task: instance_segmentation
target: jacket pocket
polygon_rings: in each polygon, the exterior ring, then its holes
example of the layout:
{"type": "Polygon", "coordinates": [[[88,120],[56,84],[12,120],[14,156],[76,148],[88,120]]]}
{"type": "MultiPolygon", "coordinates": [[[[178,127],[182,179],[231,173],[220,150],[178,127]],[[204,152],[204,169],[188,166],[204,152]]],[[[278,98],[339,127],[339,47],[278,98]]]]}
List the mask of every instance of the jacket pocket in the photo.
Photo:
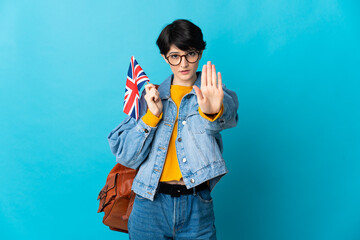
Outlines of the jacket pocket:
{"type": "Polygon", "coordinates": [[[205,133],[206,129],[205,128],[206,123],[204,118],[199,114],[198,110],[195,110],[188,115],[187,116],[185,120],[189,128],[191,133],[196,134],[201,134],[205,133]]]}

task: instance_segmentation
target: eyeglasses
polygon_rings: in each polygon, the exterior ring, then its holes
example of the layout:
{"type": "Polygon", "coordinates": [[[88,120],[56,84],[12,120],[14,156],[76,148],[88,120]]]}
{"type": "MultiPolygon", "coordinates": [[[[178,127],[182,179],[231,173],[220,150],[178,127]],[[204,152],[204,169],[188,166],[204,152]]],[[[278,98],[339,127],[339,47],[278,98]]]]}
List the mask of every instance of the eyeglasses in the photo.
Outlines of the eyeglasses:
{"type": "Polygon", "coordinates": [[[170,65],[175,66],[179,65],[181,63],[183,55],[185,57],[186,61],[190,63],[194,63],[198,61],[199,57],[199,52],[197,51],[191,51],[184,55],[175,54],[171,54],[165,58],[168,60],[168,61],[170,65]]]}

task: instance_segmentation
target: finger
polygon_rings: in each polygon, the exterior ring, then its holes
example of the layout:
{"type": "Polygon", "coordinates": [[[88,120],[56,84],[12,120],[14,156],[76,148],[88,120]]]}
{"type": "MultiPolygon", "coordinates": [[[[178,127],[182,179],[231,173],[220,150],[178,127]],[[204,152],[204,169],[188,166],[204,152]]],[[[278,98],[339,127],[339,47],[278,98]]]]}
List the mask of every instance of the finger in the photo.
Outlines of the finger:
{"type": "Polygon", "coordinates": [[[222,77],[220,72],[218,72],[218,86],[217,86],[219,90],[222,90],[222,77]]]}
{"type": "Polygon", "coordinates": [[[159,93],[157,89],[154,87],[150,89],[149,92],[150,93],[154,95],[159,93]]]}
{"type": "Polygon", "coordinates": [[[153,89],[150,89],[149,93],[149,97],[154,101],[157,101],[158,97],[157,94],[157,90],[155,88],[151,88],[153,89]]]}
{"type": "Polygon", "coordinates": [[[207,87],[206,86],[207,70],[207,66],[205,65],[203,65],[201,79],[201,88],[207,87]]]}
{"type": "Polygon", "coordinates": [[[157,90],[155,93],[155,99],[154,97],[155,102],[158,102],[160,98],[159,92],[157,90]]]}
{"type": "Polygon", "coordinates": [[[156,89],[154,86],[153,84],[153,86],[149,85],[147,87],[147,94],[149,94],[154,95],[157,90],[156,89]]]}
{"type": "Polygon", "coordinates": [[[155,88],[155,86],[154,85],[149,83],[150,84],[145,85],[145,92],[147,93],[151,91],[151,89],[155,88]]]}
{"type": "Polygon", "coordinates": [[[198,99],[198,101],[202,101],[204,97],[203,96],[201,91],[197,86],[193,85],[193,89],[194,89],[198,99]]]}
{"type": "Polygon", "coordinates": [[[150,100],[152,99],[152,95],[153,95],[151,90],[149,90],[149,87],[145,86],[145,92],[146,90],[145,99],[150,100]]]}
{"type": "Polygon", "coordinates": [[[216,65],[212,64],[212,86],[217,87],[216,80],[216,71],[215,66],[216,65]]]}
{"type": "Polygon", "coordinates": [[[148,93],[150,89],[149,90],[150,86],[149,85],[151,84],[147,84],[146,86],[145,84],[145,89],[146,95],[148,93]]]}
{"type": "Polygon", "coordinates": [[[211,86],[212,85],[211,82],[211,61],[208,61],[207,64],[207,78],[206,80],[207,86],[211,86]]]}
{"type": "Polygon", "coordinates": [[[154,94],[151,95],[153,96],[151,96],[154,102],[156,102],[158,97],[154,94]]]}
{"type": "Polygon", "coordinates": [[[150,83],[146,85],[150,87],[148,88],[151,89],[155,88],[156,89],[155,85],[150,83]]]}

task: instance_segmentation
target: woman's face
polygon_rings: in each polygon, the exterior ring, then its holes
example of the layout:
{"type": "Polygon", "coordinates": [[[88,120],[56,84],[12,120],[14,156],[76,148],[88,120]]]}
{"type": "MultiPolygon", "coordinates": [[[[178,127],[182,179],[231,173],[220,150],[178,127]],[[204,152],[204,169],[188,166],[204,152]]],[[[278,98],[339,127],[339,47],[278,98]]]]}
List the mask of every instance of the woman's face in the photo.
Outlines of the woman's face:
{"type": "Polygon", "coordinates": [[[192,63],[188,62],[185,57],[181,57],[181,63],[175,66],[171,65],[165,57],[171,58],[171,55],[185,55],[193,51],[185,51],[178,49],[175,45],[171,45],[170,49],[166,56],[162,55],[165,60],[169,65],[174,75],[173,84],[175,85],[192,86],[193,84],[196,80],[196,73],[198,66],[200,60],[202,55],[202,50],[199,54],[199,58],[196,62],[192,63]]]}

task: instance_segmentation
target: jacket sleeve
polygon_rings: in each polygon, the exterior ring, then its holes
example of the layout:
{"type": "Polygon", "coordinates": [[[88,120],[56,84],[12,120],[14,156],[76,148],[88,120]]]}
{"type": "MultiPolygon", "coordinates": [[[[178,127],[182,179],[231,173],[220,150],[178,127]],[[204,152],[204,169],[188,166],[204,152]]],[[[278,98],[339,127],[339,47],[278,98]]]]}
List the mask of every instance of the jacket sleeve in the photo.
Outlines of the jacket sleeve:
{"type": "Polygon", "coordinates": [[[225,129],[234,127],[237,125],[238,121],[238,114],[237,112],[239,104],[237,96],[235,92],[226,88],[224,84],[223,85],[224,98],[223,101],[223,111],[221,116],[214,121],[207,121],[206,130],[209,134],[215,134],[225,129]]]}
{"type": "Polygon", "coordinates": [[[113,130],[112,130],[108,136],[108,141],[112,152],[116,157],[116,162],[133,169],[137,169],[141,164],[147,157],[150,151],[151,143],[155,134],[157,127],[150,127],[142,120],[142,116],[146,113],[147,106],[144,97],[144,90],[140,100],[140,104],[142,108],[140,110],[139,119],[136,121],[133,117],[128,116],[113,130]]]}

